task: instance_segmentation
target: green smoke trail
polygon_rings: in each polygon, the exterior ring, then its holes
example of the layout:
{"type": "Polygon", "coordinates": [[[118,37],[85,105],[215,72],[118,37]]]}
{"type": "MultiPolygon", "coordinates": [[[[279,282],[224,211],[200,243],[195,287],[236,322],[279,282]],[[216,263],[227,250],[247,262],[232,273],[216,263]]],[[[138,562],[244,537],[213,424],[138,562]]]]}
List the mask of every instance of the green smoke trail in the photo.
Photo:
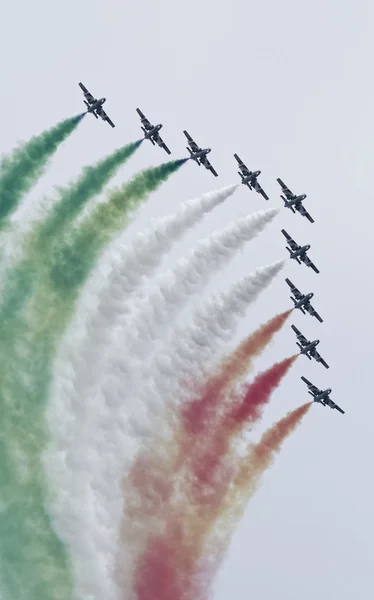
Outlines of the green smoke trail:
{"type": "Polygon", "coordinates": [[[137,175],[128,183],[118,190],[111,194],[108,202],[97,206],[91,215],[87,218],[76,232],[72,234],[67,244],[59,246],[51,257],[51,264],[48,276],[60,294],[65,294],[74,291],[81,285],[94,265],[100,250],[109,242],[111,238],[123,228],[130,215],[147,195],[154,191],[185,163],[185,159],[170,161],[159,166],[147,169],[137,175]]]}
{"type": "Polygon", "coordinates": [[[20,201],[24,194],[28,192],[32,186],[42,174],[49,158],[53,155],[59,146],[75,129],[83,117],[83,115],[79,115],[60,122],[55,126],[39,135],[32,138],[26,143],[16,150],[8,157],[4,158],[0,166],[0,230],[4,225],[4,221],[18,206],[20,201]]]}
{"type": "Polygon", "coordinates": [[[117,170],[121,166],[132,156],[139,147],[143,140],[139,140],[131,143],[117,150],[94,166],[86,167],[78,181],[71,185],[60,193],[60,198],[53,206],[50,213],[33,236],[40,250],[44,251],[51,238],[55,240],[56,236],[60,236],[66,225],[71,223],[73,220],[91,198],[101,193],[104,187],[117,170]]]}
{"type": "MultiPolygon", "coordinates": [[[[41,455],[49,440],[45,419],[45,411],[50,391],[53,361],[58,343],[71,318],[79,291],[94,266],[99,252],[123,226],[132,210],[186,161],[172,162],[144,171],[112,195],[106,204],[99,205],[77,230],[74,236],[66,236],[66,243],[48,260],[49,268],[43,271],[36,290],[27,308],[13,323],[6,337],[0,337],[1,418],[0,423],[0,466],[3,476],[0,491],[0,573],[4,600],[74,600],[71,567],[64,546],[53,530],[45,505],[47,486],[42,474],[41,455]]],[[[24,292],[22,281],[14,301],[21,302],[24,292]]]]}
{"type": "Polygon", "coordinates": [[[67,228],[90,199],[101,192],[108,181],[115,173],[119,167],[125,163],[135,152],[139,147],[142,140],[129,144],[117,150],[96,165],[85,168],[80,178],[74,183],[61,192],[59,200],[51,207],[50,212],[41,224],[36,227],[26,245],[25,252],[26,258],[8,274],[8,279],[0,307],[0,312],[3,322],[0,326],[3,338],[6,334],[4,323],[10,324],[11,317],[17,313],[30,295],[37,280],[37,268],[44,256],[50,252],[52,247],[59,244],[67,228]]]}

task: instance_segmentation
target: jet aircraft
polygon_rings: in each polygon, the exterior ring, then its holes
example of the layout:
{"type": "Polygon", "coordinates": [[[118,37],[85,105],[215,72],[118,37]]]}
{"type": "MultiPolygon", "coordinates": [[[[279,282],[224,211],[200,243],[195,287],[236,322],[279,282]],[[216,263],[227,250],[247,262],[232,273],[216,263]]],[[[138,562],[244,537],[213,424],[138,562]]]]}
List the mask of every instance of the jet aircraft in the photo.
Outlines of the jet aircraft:
{"type": "Polygon", "coordinates": [[[314,264],[307,255],[307,251],[311,248],[310,244],[302,246],[298,245],[288,233],[283,229],[281,231],[287,240],[287,244],[286,248],[290,254],[290,258],[296,260],[300,265],[302,261],[306,266],[307,266],[312,268],[316,273],[320,272],[314,264]]]}
{"type": "Polygon", "coordinates": [[[106,102],[106,98],[96,99],[92,95],[84,85],[79,81],[79,85],[83,92],[85,97],[84,102],[87,107],[87,113],[92,113],[97,120],[99,116],[100,118],[107,122],[112,126],[110,127],[115,127],[114,123],[111,120],[101,106],[106,102]]]}
{"type": "Polygon", "coordinates": [[[298,195],[293,194],[280,178],[276,178],[278,182],[282,188],[284,195],[280,194],[285,204],[285,207],[290,208],[293,212],[298,211],[301,215],[305,217],[312,223],[314,223],[314,220],[305,208],[302,202],[306,197],[306,194],[298,195]]]}
{"type": "Polygon", "coordinates": [[[208,170],[212,172],[214,176],[218,177],[218,174],[212,166],[207,158],[207,154],[211,152],[210,148],[201,149],[196,143],[186,130],[183,131],[188,141],[187,151],[191,154],[189,158],[195,161],[199,166],[202,165],[208,170]]]}
{"type": "Polygon", "coordinates": [[[234,156],[237,161],[239,165],[239,170],[238,174],[240,175],[242,184],[247,185],[250,190],[254,189],[255,191],[259,193],[263,196],[265,200],[269,200],[269,198],[260,185],[257,180],[258,176],[262,173],[258,170],[253,172],[248,169],[237,154],[234,154],[234,156]]]}
{"type": "Polygon", "coordinates": [[[296,326],[291,325],[291,327],[297,336],[297,345],[300,350],[300,354],[305,354],[310,360],[313,358],[318,362],[320,362],[328,370],[329,366],[317,351],[316,346],[321,342],[318,339],[313,341],[307,340],[303,334],[298,330],[296,326]]]}
{"type": "Polygon", "coordinates": [[[167,154],[171,154],[170,150],[163,141],[159,133],[160,129],[162,128],[162,124],[152,125],[139,108],[136,109],[140,117],[142,125],[141,128],[144,133],[144,139],[149,139],[153,145],[157,144],[157,145],[165,150],[167,154]]]}
{"type": "Polygon", "coordinates": [[[332,391],[331,388],[324,390],[320,389],[314,385],[307,379],[301,375],[301,379],[307,384],[308,388],[308,392],[313,398],[314,402],[320,403],[324,406],[328,406],[332,409],[337,409],[340,413],[345,414],[345,411],[341,409],[338,405],[333,402],[329,397],[332,391]]]}
{"type": "Polygon", "coordinates": [[[294,309],[300,309],[303,314],[307,312],[311,315],[316,317],[319,322],[323,322],[323,320],[320,316],[311,305],[310,301],[313,297],[315,293],[302,294],[290,280],[289,278],[284,279],[291,289],[292,296],[290,297],[294,304],[294,309]]]}

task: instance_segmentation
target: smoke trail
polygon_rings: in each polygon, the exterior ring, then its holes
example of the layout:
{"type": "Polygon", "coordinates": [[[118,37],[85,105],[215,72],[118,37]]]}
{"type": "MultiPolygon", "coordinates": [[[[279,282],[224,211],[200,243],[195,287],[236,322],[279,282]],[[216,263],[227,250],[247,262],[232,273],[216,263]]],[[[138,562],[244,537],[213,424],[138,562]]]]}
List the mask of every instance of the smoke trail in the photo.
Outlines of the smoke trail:
{"type": "MultiPolygon", "coordinates": [[[[282,445],[286,439],[298,426],[311,407],[312,403],[307,403],[290,412],[264,433],[261,439],[257,444],[249,446],[246,453],[239,466],[231,487],[225,499],[220,516],[220,522],[226,522],[225,535],[225,546],[229,541],[230,535],[239,519],[241,518],[248,501],[253,495],[257,489],[260,478],[266,469],[271,466],[276,455],[280,450],[282,445]]],[[[220,527],[217,523],[217,531],[220,527]]]]}
{"type": "MultiPolygon", "coordinates": [[[[59,563],[59,571],[54,572],[54,580],[45,584],[47,589],[53,587],[46,595],[55,600],[60,581],[64,588],[64,598],[71,594],[68,563],[63,546],[52,530],[49,516],[39,498],[45,498],[44,483],[38,469],[41,452],[46,447],[46,433],[43,415],[49,392],[52,366],[57,344],[72,314],[78,291],[94,265],[97,253],[113,234],[122,227],[126,211],[166,179],[168,175],[181,166],[184,161],[175,161],[142,173],[121,190],[112,196],[107,205],[99,207],[84,221],[73,238],[59,248],[48,258],[46,270],[41,270],[37,288],[24,314],[7,324],[7,337],[12,341],[7,353],[7,341],[4,335],[2,341],[2,359],[1,370],[3,394],[10,402],[6,416],[0,423],[1,432],[12,431],[12,439],[21,453],[29,457],[30,467],[28,481],[24,486],[20,486],[16,473],[9,470],[9,486],[14,496],[19,498],[17,514],[13,516],[13,522],[18,532],[17,537],[27,549],[32,542],[29,524],[33,519],[40,523],[41,541],[39,553],[30,556],[28,562],[20,563],[17,573],[19,587],[36,588],[40,582],[39,559],[44,552],[53,564],[59,563]],[[98,214],[108,217],[101,223],[105,228],[105,235],[100,235],[100,230],[90,231],[89,224],[99,228],[98,214]],[[82,232],[90,234],[82,245],[73,243],[82,241],[82,232]],[[12,426],[16,419],[17,427],[12,426]]],[[[4,528],[8,525],[4,514],[0,514],[0,532],[5,540],[4,528]]],[[[5,546],[1,558],[1,564],[9,564],[10,557],[5,546]]],[[[8,447],[3,447],[4,465],[10,462],[8,447]]],[[[24,289],[17,290],[20,304],[24,303],[24,289]]]]}
{"type": "MultiPolygon", "coordinates": [[[[166,272],[158,289],[147,297],[133,314],[131,321],[125,320],[122,330],[112,334],[116,341],[105,358],[105,363],[109,369],[106,373],[106,379],[101,386],[100,395],[102,401],[117,406],[119,410],[123,410],[122,395],[124,386],[129,397],[136,391],[140,371],[142,375],[142,387],[145,382],[144,374],[148,360],[155,348],[155,343],[167,336],[169,328],[191,295],[201,291],[217,269],[222,268],[246,242],[250,240],[263,230],[268,222],[279,212],[273,208],[236,221],[221,232],[216,232],[206,240],[200,242],[197,248],[190,253],[190,257],[179,261],[173,270],[166,272]],[[122,347],[131,347],[131,355],[124,354],[122,347]]],[[[150,399],[141,392],[138,403],[147,405],[150,399]]],[[[100,402],[97,397],[95,403],[100,402]]]]}
{"type": "MultiPolygon", "coordinates": [[[[147,169],[139,174],[112,195],[107,203],[99,205],[74,233],[70,231],[64,236],[51,239],[52,247],[44,250],[44,260],[40,260],[39,251],[35,255],[30,248],[26,251],[30,254],[9,275],[0,309],[0,313],[3,317],[3,337],[8,336],[8,331],[12,331],[14,319],[24,306],[36,284],[41,276],[56,293],[64,296],[70,295],[74,298],[79,287],[87,277],[94,265],[100,251],[124,225],[128,216],[138,203],[165,181],[169,175],[179,169],[185,160],[169,162],[154,168],[147,169]]],[[[54,219],[50,223],[47,219],[46,231],[41,228],[41,243],[36,242],[36,247],[42,248],[48,238],[47,234],[54,219]]],[[[41,310],[47,309],[52,301],[49,294],[45,305],[40,305],[41,310]]]]}
{"type": "MultiPolygon", "coordinates": [[[[210,488],[203,477],[196,483],[196,473],[186,473],[183,484],[176,482],[176,474],[170,461],[159,464],[160,456],[156,454],[143,467],[135,479],[131,478],[132,490],[138,491],[144,507],[138,514],[131,511],[128,515],[127,525],[131,529],[130,519],[141,517],[142,528],[148,528],[148,537],[143,540],[143,547],[135,567],[135,586],[138,600],[150,600],[150,589],[155,597],[177,600],[207,599],[211,582],[228,546],[234,528],[248,501],[248,487],[253,494],[260,476],[269,465],[284,440],[297,426],[308,409],[307,405],[288,415],[268,431],[257,445],[247,451],[245,458],[241,460],[237,454],[231,454],[228,467],[220,472],[218,477],[210,481],[210,488]],[[155,511],[155,501],[158,497],[160,503],[155,511]]],[[[281,367],[277,365],[258,378],[258,382],[252,393],[260,392],[261,397],[280,379],[281,367]]],[[[194,450],[194,442],[192,438],[190,446],[184,449],[188,456],[194,450]]],[[[286,361],[282,361],[283,365],[283,372],[286,367],[286,361]]],[[[245,417],[243,412],[238,422],[245,417]]],[[[136,507],[136,495],[133,501],[136,507]]]]}
{"type": "Polygon", "coordinates": [[[4,219],[14,212],[18,205],[23,195],[28,192],[32,186],[42,174],[48,161],[58,148],[61,143],[73,132],[84,115],[83,114],[67,119],[59,123],[55,126],[39,135],[32,138],[26,143],[16,150],[8,157],[4,158],[0,166],[0,228],[4,227],[4,219]]]}
{"type": "MultiPolygon", "coordinates": [[[[169,251],[171,246],[188,228],[192,226],[207,212],[222,202],[236,190],[237,184],[205,195],[182,205],[174,215],[155,221],[153,228],[138,234],[129,248],[122,248],[103,288],[99,290],[97,279],[102,280],[99,274],[86,289],[87,302],[80,303],[80,307],[67,335],[66,346],[62,351],[55,370],[57,375],[48,411],[49,425],[53,435],[53,441],[46,453],[45,464],[49,479],[56,486],[71,490],[64,500],[58,499],[49,506],[58,526],[62,514],[64,522],[61,526],[65,531],[67,514],[79,520],[81,534],[91,538],[90,551],[82,557],[82,549],[77,544],[74,527],[67,537],[74,564],[79,564],[76,577],[82,590],[88,588],[87,573],[91,573],[99,543],[100,530],[86,514],[82,515],[79,500],[85,473],[92,472],[92,465],[87,454],[88,462],[82,469],[68,469],[62,460],[60,469],[56,470],[66,444],[66,429],[73,444],[81,437],[83,421],[88,428],[87,414],[91,409],[91,402],[95,397],[90,392],[96,381],[97,363],[110,339],[112,323],[120,313],[125,312],[132,294],[136,292],[146,276],[150,275],[156,268],[163,254],[169,251]],[[87,323],[85,313],[89,310],[93,295],[98,295],[98,307],[87,323]],[[67,400],[72,407],[70,411],[63,409],[67,400]],[[75,423],[70,423],[72,414],[76,415],[75,423]],[[64,421],[65,416],[70,424],[64,421]],[[79,343],[83,337],[83,345],[79,343]]],[[[110,597],[104,576],[100,575],[102,595],[110,597]]],[[[96,407],[94,411],[95,415],[100,408],[96,407]]],[[[98,481],[93,478],[94,484],[98,481]]]]}
{"type": "MultiPolygon", "coordinates": [[[[85,465],[86,459],[78,447],[80,468],[83,470],[74,474],[82,482],[86,480],[85,473],[89,472],[92,479],[99,482],[106,481],[111,482],[95,490],[95,498],[104,509],[106,528],[112,538],[116,539],[118,522],[122,511],[121,476],[125,461],[131,461],[132,451],[124,440],[128,428],[127,423],[130,411],[136,410],[134,403],[130,404],[137,382],[144,376],[147,356],[150,352],[152,342],[164,334],[166,329],[191,294],[200,290],[212,272],[227,262],[244,243],[265,227],[278,211],[272,210],[262,212],[239,221],[220,233],[216,233],[206,242],[199,245],[198,250],[192,252],[189,260],[180,261],[176,268],[164,278],[165,283],[159,290],[150,295],[135,314],[117,339],[119,346],[104,357],[107,368],[104,381],[95,395],[88,389],[87,396],[74,405],[75,412],[85,418],[85,427],[79,433],[80,447],[90,446],[93,452],[102,452],[102,431],[111,431],[111,444],[102,460],[98,461],[87,469],[85,465]],[[143,330],[149,338],[149,349],[147,341],[138,348],[137,343],[143,330]],[[86,410],[93,402],[94,410],[86,410]],[[131,349],[130,353],[122,351],[126,347],[131,349]],[[126,388],[125,398],[123,392],[126,388]]],[[[76,395],[76,390],[66,390],[70,401],[76,395]]],[[[87,488],[86,494],[93,493],[87,488]]],[[[103,525],[102,512],[100,519],[103,525]]]]}
{"type": "MultiPolygon", "coordinates": [[[[183,325],[174,328],[174,332],[166,351],[156,353],[153,361],[151,382],[143,381],[140,399],[148,408],[149,413],[155,416],[163,414],[166,407],[173,410],[181,404],[191,402],[204,387],[211,376],[219,349],[232,338],[236,331],[239,321],[245,314],[249,306],[254,303],[283,267],[283,260],[258,269],[254,273],[242,279],[217,298],[209,300],[195,311],[191,325],[187,328],[183,325]]],[[[153,429],[153,419],[148,424],[153,429]]]]}
{"type": "Polygon", "coordinates": [[[189,435],[203,435],[206,428],[210,429],[213,422],[225,408],[227,404],[231,406],[233,398],[229,395],[225,402],[221,395],[225,390],[226,396],[229,387],[237,380],[243,376],[250,366],[251,361],[262,352],[281,328],[292,311],[291,309],[272,318],[244,340],[219,366],[215,374],[208,380],[201,393],[193,400],[184,404],[182,408],[182,415],[184,428],[189,435]]]}
{"type": "Polygon", "coordinates": [[[74,293],[86,277],[96,262],[99,252],[126,223],[130,215],[136,208],[150,193],[154,191],[185,163],[187,159],[182,159],[162,164],[157,167],[149,168],[135,176],[132,180],[111,194],[107,203],[98,205],[93,212],[89,215],[65,244],[56,249],[50,265],[49,275],[56,290],[62,294],[74,293]]]}
{"type": "MultiPolygon", "coordinates": [[[[96,383],[96,377],[100,372],[99,366],[103,358],[102,348],[107,348],[112,337],[112,329],[121,317],[130,317],[134,304],[138,302],[141,296],[144,282],[150,277],[160,264],[162,258],[189,228],[193,227],[204,215],[232,195],[238,186],[236,184],[213,192],[208,193],[199,198],[183,203],[175,214],[155,221],[152,228],[137,234],[130,247],[121,248],[116,256],[112,254],[112,262],[103,284],[103,275],[99,273],[85,291],[86,301],[81,302],[76,319],[72,323],[68,337],[68,347],[66,351],[69,360],[68,371],[69,387],[74,387],[75,398],[85,392],[87,396],[96,383]],[[95,308],[92,312],[92,297],[97,297],[95,308]],[[78,338],[84,338],[84,342],[80,344],[78,338]],[[90,309],[93,314],[89,317],[90,309]]],[[[62,376],[63,361],[60,361],[59,380],[62,376]]]]}
{"type": "Polygon", "coordinates": [[[101,193],[110,178],[114,176],[119,167],[123,165],[135,152],[139,147],[142,141],[135,141],[117,150],[94,166],[86,167],[77,182],[68,186],[65,190],[61,190],[59,200],[54,204],[46,218],[32,236],[36,241],[39,251],[43,251],[54,242],[56,235],[61,236],[65,226],[73,221],[76,216],[90,199],[101,193]]]}
{"type": "MultiPolygon", "coordinates": [[[[202,566],[199,574],[202,581],[202,598],[207,598],[210,584],[222,561],[231,541],[233,533],[238,522],[242,517],[249,501],[256,491],[259,485],[261,476],[272,464],[276,455],[280,450],[284,442],[299,425],[311,406],[311,403],[307,403],[290,412],[263,434],[259,443],[248,446],[246,454],[241,460],[236,454],[231,465],[239,464],[226,495],[219,505],[217,510],[212,512],[208,506],[209,512],[204,512],[204,517],[210,517],[210,525],[209,518],[199,521],[200,526],[198,547],[200,554],[209,557],[209,562],[213,567],[205,570],[202,566]]],[[[199,565],[198,559],[195,564],[199,565]]]]}
{"type": "Polygon", "coordinates": [[[185,446],[193,443],[198,448],[189,456],[191,463],[190,468],[193,472],[195,480],[193,484],[194,494],[199,496],[201,505],[201,499],[209,500],[209,493],[212,488],[212,484],[219,470],[227,459],[231,443],[244,429],[248,430],[248,426],[259,420],[263,410],[274,390],[278,387],[298,356],[296,355],[275,364],[267,370],[257,375],[252,384],[244,385],[241,391],[230,395],[224,403],[230,407],[225,411],[219,406],[220,394],[215,397],[203,397],[202,400],[209,410],[208,417],[213,413],[213,418],[205,422],[203,431],[200,430],[194,415],[189,412],[189,420],[183,419],[188,428],[185,432],[185,446]],[[216,412],[220,407],[223,413],[222,417],[216,412]],[[193,427],[191,436],[191,422],[193,427]]]}
{"type": "MultiPolygon", "coordinates": [[[[151,348],[151,344],[165,337],[165,329],[177,315],[184,306],[191,295],[201,291],[216,272],[225,266],[244,245],[264,230],[266,226],[278,213],[278,209],[268,209],[243,218],[234,222],[220,232],[214,232],[210,237],[203,241],[190,253],[189,257],[179,260],[176,266],[173,270],[166,272],[159,284],[158,288],[141,306],[131,325],[133,355],[140,357],[142,362],[151,348]]],[[[125,335],[127,340],[128,328],[125,322],[125,335]]]]}
{"type": "Polygon", "coordinates": [[[100,193],[107,182],[115,173],[118,168],[132,156],[141,143],[138,141],[124,146],[94,166],[86,167],[78,181],[60,192],[60,198],[50,209],[43,221],[35,226],[25,245],[23,252],[24,258],[8,275],[8,279],[0,312],[5,316],[7,321],[18,312],[37,284],[40,265],[45,263],[45,259],[56,245],[61,244],[61,240],[66,233],[66,228],[74,219],[79,212],[92,197],[100,193]]]}

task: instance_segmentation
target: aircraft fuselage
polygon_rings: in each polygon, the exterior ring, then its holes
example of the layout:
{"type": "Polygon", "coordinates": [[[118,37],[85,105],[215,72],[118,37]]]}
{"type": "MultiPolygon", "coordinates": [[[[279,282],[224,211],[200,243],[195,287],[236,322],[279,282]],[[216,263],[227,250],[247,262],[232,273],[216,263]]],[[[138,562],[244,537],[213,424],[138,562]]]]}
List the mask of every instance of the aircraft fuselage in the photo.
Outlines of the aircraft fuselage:
{"type": "Polygon", "coordinates": [[[151,139],[154,135],[158,133],[162,127],[162,124],[158,124],[151,129],[149,131],[145,132],[144,139],[151,139]]]}
{"type": "Polygon", "coordinates": [[[292,198],[287,200],[284,196],[283,198],[285,202],[285,206],[288,207],[289,207],[301,204],[301,203],[306,197],[306,196],[304,193],[303,195],[295,196],[292,198]]]}
{"type": "Polygon", "coordinates": [[[257,172],[252,172],[246,175],[245,175],[241,173],[240,174],[242,182],[244,185],[250,184],[255,181],[257,177],[261,174],[261,171],[255,171],[257,172]]]}
{"type": "Polygon", "coordinates": [[[201,151],[194,152],[190,149],[188,147],[188,149],[190,153],[190,159],[197,161],[198,161],[205,158],[207,154],[211,152],[211,149],[209,148],[199,150],[201,151]]]}
{"type": "Polygon", "coordinates": [[[328,400],[329,396],[330,395],[332,390],[330,389],[328,389],[321,392],[315,396],[315,401],[323,403],[325,403],[326,400],[328,400]]]}
{"type": "Polygon", "coordinates": [[[310,294],[305,295],[297,301],[296,300],[296,299],[292,297],[292,299],[294,302],[295,308],[300,308],[308,304],[309,304],[310,299],[315,295],[312,293],[308,293],[310,294]]]}
{"type": "Polygon", "coordinates": [[[310,245],[305,245],[296,250],[292,251],[290,249],[290,257],[295,259],[298,257],[300,257],[306,254],[306,252],[310,249],[310,245]]]}
{"type": "Polygon", "coordinates": [[[88,102],[85,102],[87,107],[87,113],[94,112],[102,107],[106,100],[106,98],[102,98],[100,99],[95,101],[93,104],[89,105],[88,102]]]}
{"type": "Polygon", "coordinates": [[[319,343],[321,341],[317,340],[315,340],[304,346],[298,343],[298,345],[300,349],[300,354],[308,354],[314,350],[319,343]]]}

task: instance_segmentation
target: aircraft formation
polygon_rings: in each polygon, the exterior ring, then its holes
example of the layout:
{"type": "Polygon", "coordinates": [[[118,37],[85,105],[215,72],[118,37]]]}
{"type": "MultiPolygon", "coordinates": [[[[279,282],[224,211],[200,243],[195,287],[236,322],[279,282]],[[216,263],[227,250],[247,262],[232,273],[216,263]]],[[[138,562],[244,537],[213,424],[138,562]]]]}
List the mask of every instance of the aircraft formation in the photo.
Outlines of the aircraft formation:
{"type": "MultiPolygon", "coordinates": [[[[295,215],[297,212],[311,223],[315,221],[304,206],[303,201],[308,197],[305,193],[297,195],[292,192],[282,179],[276,178],[282,190],[281,197],[284,203],[285,208],[289,208],[295,215]]],[[[314,264],[307,254],[311,247],[310,244],[299,245],[285,229],[280,230],[287,240],[286,248],[292,260],[296,260],[298,264],[304,264],[318,274],[319,270],[314,264]]],[[[184,130],[184,134],[187,139],[188,158],[195,162],[199,166],[203,166],[217,178],[218,174],[206,156],[211,152],[211,147],[203,148],[199,146],[188,132],[184,130]]],[[[139,108],[135,108],[141,120],[141,128],[144,135],[143,139],[148,139],[153,145],[157,145],[170,155],[171,151],[163,140],[159,132],[163,126],[161,123],[153,125],[139,108]]],[[[261,173],[260,170],[250,171],[240,157],[235,152],[234,157],[238,164],[240,178],[242,184],[262,195],[267,202],[269,197],[259,183],[258,178],[261,173]]],[[[328,369],[329,366],[316,349],[321,340],[308,340],[295,325],[291,326],[297,337],[296,343],[300,350],[300,354],[304,354],[310,360],[314,359],[328,369]]],[[[87,108],[87,113],[92,113],[96,119],[100,118],[108,123],[112,127],[116,126],[103,109],[103,105],[106,101],[105,97],[98,99],[93,96],[83,84],[79,82],[80,87],[84,95],[84,102],[87,108]]],[[[310,303],[313,293],[302,294],[290,280],[286,278],[286,282],[290,288],[295,309],[299,309],[304,314],[308,313],[320,322],[324,321],[310,303]]],[[[304,377],[300,377],[308,387],[308,393],[313,396],[313,401],[337,410],[343,414],[343,410],[330,399],[331,389],[321,390],[304,377]]]]}

